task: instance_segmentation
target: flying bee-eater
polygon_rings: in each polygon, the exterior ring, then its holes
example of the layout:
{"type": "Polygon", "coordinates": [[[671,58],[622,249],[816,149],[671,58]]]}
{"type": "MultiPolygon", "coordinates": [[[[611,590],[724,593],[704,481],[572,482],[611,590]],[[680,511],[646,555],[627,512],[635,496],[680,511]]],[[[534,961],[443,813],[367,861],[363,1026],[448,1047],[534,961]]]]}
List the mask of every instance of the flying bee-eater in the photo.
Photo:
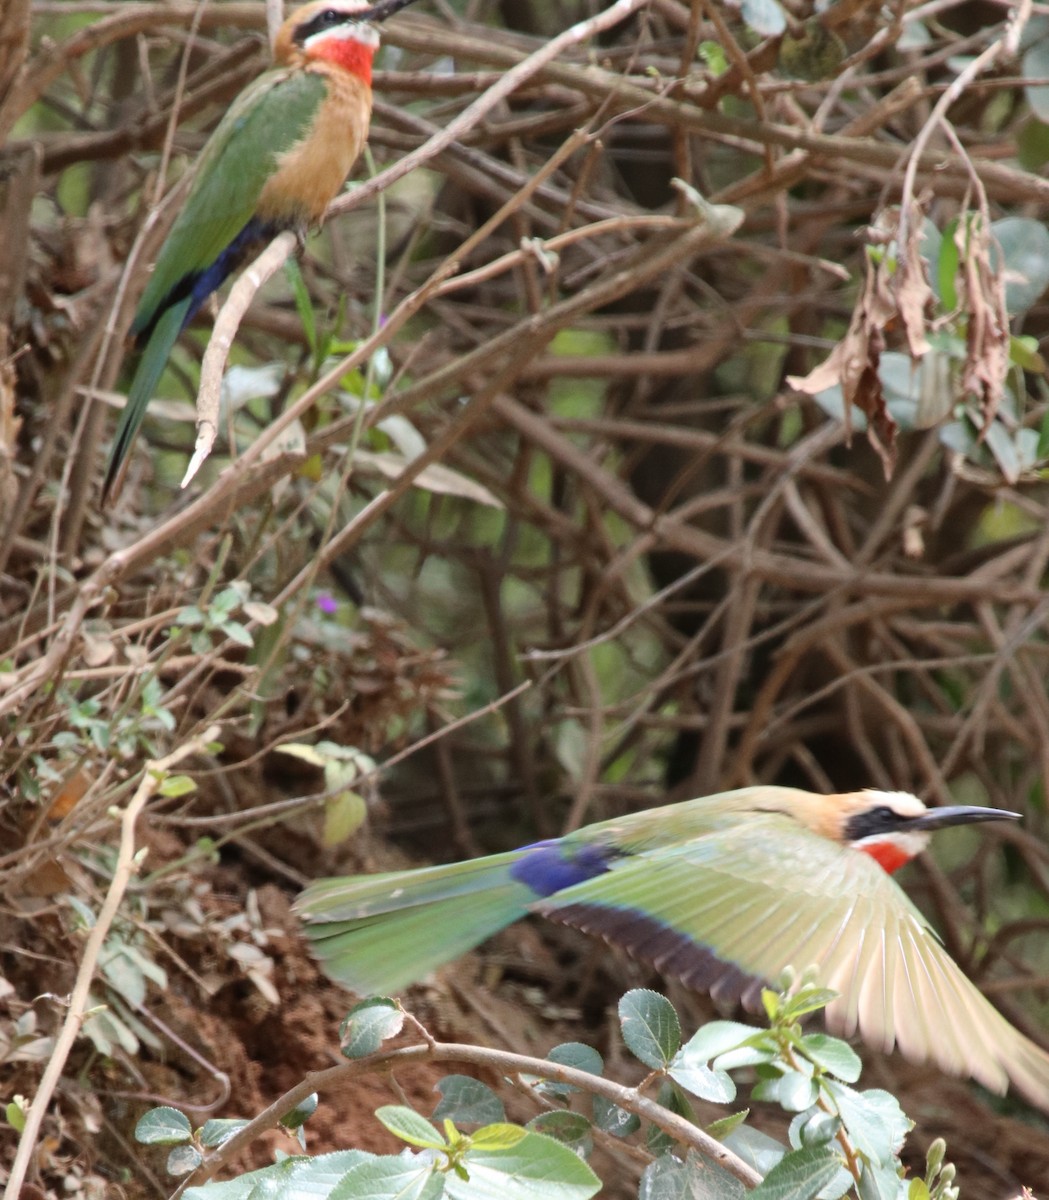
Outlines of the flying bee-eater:
{"type": "Polygon", "coordinates": [[[1017,814],[992,808],[960,806],[928,809],[911,794],[870,790],[825,796],[778,786],[754,786],[596,823],[564,836],[474,861],[385,874],[320,880],[305,889],[296,905],[322,965],[332,978],[361,994],[389,993],[417,980],[523,916],[532,912],[593,934],[722,1002],[760,1010],[760,989],[777,981],[785,967],[816,968],[816,982],[839,993],[824,1013],[829,1028],[847,1038],[855,1033],[885,1053],[896,1047],[913,1062],[931,1061],[947,1073],[971,1077],[1000,1094],[1011,1084],[1033,1103],[1049,1111],[1049,1054],[1003,1018],[949,956],[930,924],[890,876],[924,849],[932,830],[965,823],[1016,819],[1017,814]]]}
{"type": "Polygon", "coordinates": [[[275,65],[237,97],[202,150],[186,200],[162,247],[130,328],[140,356],[109,455],[103,491],[104,502],[120,476],[130,446],[177,339],[211,293],[279,233],[290,229],[301,235],[321,220],[329,203],[341,189],[366,142],[372,107],[372,61],[380,41],[375,25],[412,0],[315,0],[295,10],[280,28],[274,44],[275,65]]]}

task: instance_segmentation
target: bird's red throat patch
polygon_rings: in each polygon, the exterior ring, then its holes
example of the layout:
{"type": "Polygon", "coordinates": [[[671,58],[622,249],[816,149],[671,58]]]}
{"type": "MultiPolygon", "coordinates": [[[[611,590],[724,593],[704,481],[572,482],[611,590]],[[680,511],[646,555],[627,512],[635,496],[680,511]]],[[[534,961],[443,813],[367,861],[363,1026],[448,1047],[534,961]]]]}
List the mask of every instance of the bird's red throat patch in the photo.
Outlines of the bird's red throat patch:
{"type": "Polygon", "coordinates": [[[370,87],[372,80],[372,69],[375,47],[364,43],[352,37],[348,38],[327,37],[310,48],[309,58],[328,62],[355,76],[370,87]]]}
{"type": "Polygon", "coordinates": [[[897,844],[891,841],[867,841],[859,844],[855,847],[871,857],[890,875],[911,861],[912,856],[897,844]]]}

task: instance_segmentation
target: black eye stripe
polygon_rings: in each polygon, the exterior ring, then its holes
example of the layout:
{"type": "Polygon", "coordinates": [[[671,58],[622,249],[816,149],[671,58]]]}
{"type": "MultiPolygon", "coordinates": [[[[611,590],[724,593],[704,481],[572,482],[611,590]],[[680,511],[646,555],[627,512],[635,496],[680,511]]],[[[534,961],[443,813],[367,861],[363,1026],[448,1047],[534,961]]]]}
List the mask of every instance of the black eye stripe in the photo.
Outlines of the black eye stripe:
{"type": "Polygon", "coordinates": [[[887,806],[880,806],[855,814],[848,819],[845,830],[845,840],[849,842],[876,835],[897,832],[905,829],[910,818],[896,812],[887,806]]]}
{"type": "Polygon", "coordinates": [[[295,29],[293,40],[297,45],[303,45],[311,36],[342,24],[350,24],[356,19],[354,15],[335,9],[325,9],[295,29]]]}

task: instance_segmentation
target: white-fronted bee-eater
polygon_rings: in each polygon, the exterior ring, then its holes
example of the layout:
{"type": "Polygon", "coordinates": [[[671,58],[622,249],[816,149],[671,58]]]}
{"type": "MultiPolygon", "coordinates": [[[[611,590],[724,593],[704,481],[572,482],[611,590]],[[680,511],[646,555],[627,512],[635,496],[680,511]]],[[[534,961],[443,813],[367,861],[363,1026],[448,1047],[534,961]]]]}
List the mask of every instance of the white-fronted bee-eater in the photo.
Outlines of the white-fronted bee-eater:
{"type": "Polygon", "coordinates": [[[214,290],[283,230],[303,233],[322,219],[327,206],[344,184],[366,141],[372,108],[372,62],[380,40],[374,25],[412,0],[382,0],[371,6],[363,0],[314,0],[294,12],[281,27],[274,45],[275,66],[237,97],[202,150],[186,200],[161,249],[130,329],[140,356],[109,455],[102,499],[111,493],[178,336],[214,290]]]}
{"type": "Polygon", "coordinates": [[[391,993],[475,946],[491,934],[531,912],[596,935],[720,1001],[758,1008],[762,986],[774,985],[785,967],[816,968],[818,983],[839,993],[826,1011],[828,1027],[846,1037],[855,1033],[883,1052],[897,1048],[912,1061],[930,1061],[949,1074],[971,1076],[999,1094],[1011,1084],[1030,1101],[1049,1111],[1049,1054],[1003,1018],[950,957],[931,925],[890,876],[924,848],[932,831],[964,823],[1015,819],[1016,814],[996,809],[964,806],[928,809],[912,794],[871,790],[825,796],[779,786],[754,786],[597,823],[553,840],[469,862],[386,874],[321,880],[307,888],[296,904],[325,972],[360,994],[391,993]]]}

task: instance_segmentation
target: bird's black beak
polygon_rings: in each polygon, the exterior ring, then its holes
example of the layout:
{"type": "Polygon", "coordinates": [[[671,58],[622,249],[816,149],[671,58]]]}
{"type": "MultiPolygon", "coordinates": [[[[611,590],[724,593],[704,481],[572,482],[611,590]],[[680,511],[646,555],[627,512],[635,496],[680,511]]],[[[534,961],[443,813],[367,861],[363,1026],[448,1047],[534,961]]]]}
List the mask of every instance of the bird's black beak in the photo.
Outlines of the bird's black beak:
{"type": "Polygon", "coordinates": [[[354,15],[354,20],[375,23],[381,22],[410,4],[415,0],[380,0],[374,6],[354,15]]]}
{"type": "Polygon", "coordinates": [[[910,830],[932,831],[950,826],[970,823],[1021,819],[1021,814],[1010,811],[986,807],[970,806],[944,806],[932,809],[925,813],[901,823],[901,827],[910,830]]]}

